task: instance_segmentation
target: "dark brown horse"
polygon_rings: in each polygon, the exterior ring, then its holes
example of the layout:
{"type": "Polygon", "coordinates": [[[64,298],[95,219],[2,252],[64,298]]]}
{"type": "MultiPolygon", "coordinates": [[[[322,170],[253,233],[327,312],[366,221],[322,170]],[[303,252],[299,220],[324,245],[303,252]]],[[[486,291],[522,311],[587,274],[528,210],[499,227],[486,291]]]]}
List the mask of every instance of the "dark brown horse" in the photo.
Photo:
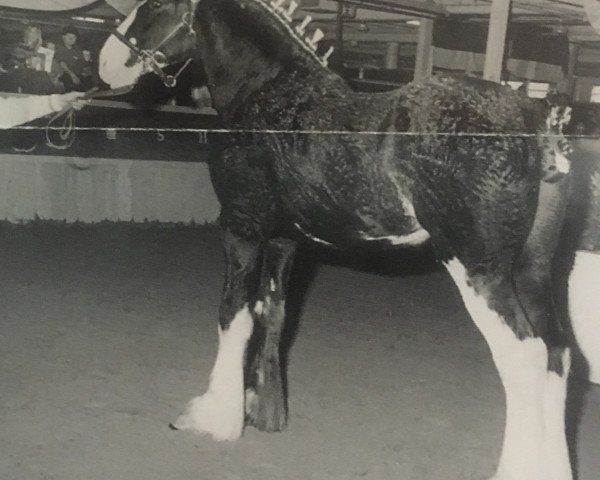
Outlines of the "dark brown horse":
{"type": "Polygon", "coordinates": [[[487,340],[506,392],[506,432],[495,480],[570,480],[572,476],[564,430],[564,408],[570,354],[553,304],[550,286],[550,268],[564,214],[569,164],[561,152],[560,132],[569,110],[552,104],[545,107],[496,84],[437,77],[384,94],[357,94],[325,66],[332,52],[319,44],[323,34],[309,25],[310,19],[294,22],[295,0],[147,0],[137,7],[105,45],[100,59],[101,77],[114,88],[131,84],[149,69],[162,75],[162,66],[197,57],[203,63],[216,110],[232,131],[210,166],[214,186],[221,203],[227,270],[219,317],[219,349],[207,392],[191,401],[186,412],[173,423],[175,428],[210,433],[216,440],[236,440],[246,423],[271,432],[285,428],[287,417],[279,355],[288,277],[299,237],[341,248],[369,245],[380,249],[409,248],[428,242],[452,276],[473,319],[487,340]],[[246,360],[246,345],[254,333],[260,347],[246,360]],[[560,167],[564,171],[547,182],[543,166],[560,167]]]}

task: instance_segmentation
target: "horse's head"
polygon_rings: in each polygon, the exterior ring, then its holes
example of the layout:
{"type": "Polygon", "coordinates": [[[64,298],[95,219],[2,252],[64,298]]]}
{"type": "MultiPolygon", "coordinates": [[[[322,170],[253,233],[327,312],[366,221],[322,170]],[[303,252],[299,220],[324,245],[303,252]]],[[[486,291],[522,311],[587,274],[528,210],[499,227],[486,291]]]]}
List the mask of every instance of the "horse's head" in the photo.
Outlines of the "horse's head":
{"type": "Polygon", "coordinates": [[[200,0],[145,0],[121,23],[116,32],[109,37],[102,49],[99,62],[100,76],[112,88],[116,88],[133,85],[143,73],[154,71],[166,80],[162,67],[184,61],[192,57],[196,44],[196,37],[193,25],[195,9],[200,0]]]}

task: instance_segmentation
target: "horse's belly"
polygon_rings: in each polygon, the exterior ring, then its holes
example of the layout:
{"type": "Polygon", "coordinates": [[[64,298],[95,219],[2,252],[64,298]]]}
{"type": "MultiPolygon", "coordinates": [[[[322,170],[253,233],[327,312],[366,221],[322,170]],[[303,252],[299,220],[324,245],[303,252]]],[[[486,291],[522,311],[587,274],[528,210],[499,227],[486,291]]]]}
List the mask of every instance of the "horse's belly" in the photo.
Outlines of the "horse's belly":
{"type": "Polygon", "coordinates": [[[301,149],[302,142],[290,143],[282,141],[273,145],[276,161],[275,175],[281,202],[297,229],[313,240],[338,245],[353,245],[369,243],[380,243],[393,246],[422,244],[430,235],[423,229],[416,217],[409,190],[396,165],[393,145],[378,145],[374,139],[356,141],[352,139],[326,137],[321,140],[312,138],[301,149]]]}
{"type": "Polygon", "coordinates": [[[360,229],[332,228],[316,228],[299,221],[294,223],[294,226],[303,236],[312,241],[321,244],[342,247],[352,247],[369,245],[374,246],[396,247],[413,246],[417,246],[425,243],[430,237],[429,233],[422,227],[409,232],[400,232],[377,236],[372,236],[360,229]]]}
{"type": "Polygon", "coordinates": [[[313,203],[304,199],[288,199],[288,213],[298,231],[307,238],[318,243],[335,245],[342,247],[350,247],[370,244],[395,247],[420,245],[429,239],[429,233],[422,227],[411,209],[407,208],[406,202],[398,202],[396,208],[379,208],[375,205],[364,205],[358,208],[353,208],[349,205],[325,201],[313,203]]]}

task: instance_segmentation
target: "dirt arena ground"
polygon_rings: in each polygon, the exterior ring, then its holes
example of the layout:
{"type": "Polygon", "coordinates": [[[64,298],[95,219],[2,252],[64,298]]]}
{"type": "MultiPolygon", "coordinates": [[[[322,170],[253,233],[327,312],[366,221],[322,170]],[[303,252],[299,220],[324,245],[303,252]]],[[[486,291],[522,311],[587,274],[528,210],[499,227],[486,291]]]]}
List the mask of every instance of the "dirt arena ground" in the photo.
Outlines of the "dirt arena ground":
{"type": "MultiPolygon", "coordinates": [[[[500,448],[504,414],[502,389],[485,343],[468,318],[455,287],[443,271],[429,268],[426,273],[403,276],[381,276],[332,264],[319,268],[305,293],[303,309],[295,299],[291,314],[300,321],[289,357],[290,425],[284,434],[265,434],[249,428],[240,441],[226,444],[167,428],[191,397],[204,391],[217,346],[216,317],[223,275],[223,259],[215,228],[168,228],[151,226],[107,225],[85,227],[36,224],[0,228],[0,480],[404,480],[482,480],[492,475],[500,448]]],[[[600,389],[575,380],[569,429],[580,480],[597,480],[600,465],[600,389]]],[[[307,257],[303,256],[293,282],[304,285],[307,257]]]]}

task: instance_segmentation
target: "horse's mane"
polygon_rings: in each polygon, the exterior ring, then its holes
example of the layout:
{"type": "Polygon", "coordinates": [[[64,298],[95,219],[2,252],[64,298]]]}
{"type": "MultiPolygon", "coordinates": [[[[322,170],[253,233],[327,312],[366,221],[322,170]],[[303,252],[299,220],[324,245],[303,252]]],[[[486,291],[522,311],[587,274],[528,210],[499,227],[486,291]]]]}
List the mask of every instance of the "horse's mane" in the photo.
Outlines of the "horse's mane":
{"type": "MultiPolygon", "coordinates": [[[[291,53],[297,60],[302,57],[315,61],[323,67],[327,67],[329,58],[333,52],[333,46],[325,52],[319,52],[318,43],[325,36],[320,29],[309,28],[312,18],[308,15],[297,25],[293,24],[292,16],[299,6],[295,0],[232,0],[239,7],[243,15],[248,17],[252,14],[254,20],[258,22],[260,28],[253,32],[253,36],[262,37],[264,40],[263,44],[271,43],[275,46],[281,47],[286,40],[290,40],[289,44],[292,48],[291,53]]],[[[222,7],[226,7],[224,0],[218,0],[222,7]]],[[[243,21],[237,28],[244,29],[243,21]]]]}
{"type": "Polygon", "coordinates": [[[306,15],[301,23],[295,27],[292,26],[292,15],[299,5],[294,0],[290,0],[286,9],[284,5],[289,0],[253,0],[258,4],[270,12],[291,35],[292,38],[298,42],[301,47],[318,61],[322,65],[326,67],[328,64],[328,60],[333,52],[333,47],[330,47],[324,54],[320,55],[317,52],[317,44],[324,36],[323,32],[318,28],[311,32],[306,30],[312,19],[311,15],[306,15]]]}

